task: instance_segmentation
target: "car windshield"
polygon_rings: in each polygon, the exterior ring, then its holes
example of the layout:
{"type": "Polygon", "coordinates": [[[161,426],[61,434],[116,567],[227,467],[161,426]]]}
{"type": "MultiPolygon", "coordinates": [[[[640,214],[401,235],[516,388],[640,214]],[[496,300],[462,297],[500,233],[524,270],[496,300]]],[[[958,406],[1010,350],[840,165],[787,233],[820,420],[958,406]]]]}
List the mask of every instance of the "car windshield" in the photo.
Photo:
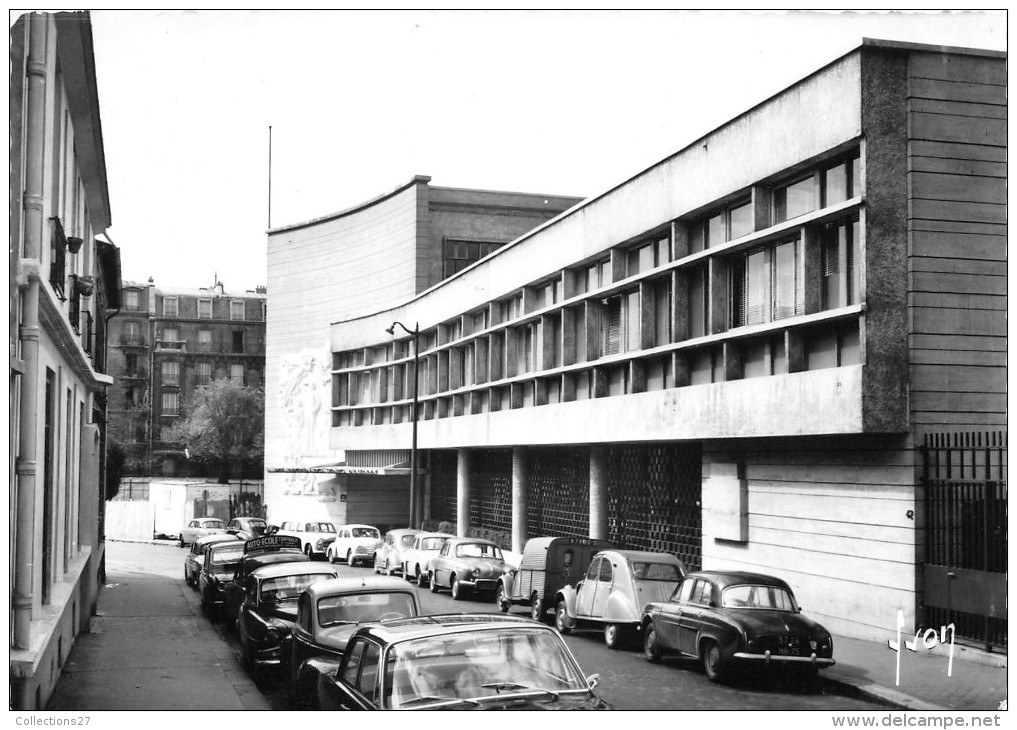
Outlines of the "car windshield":
{"type": "Polygon", "coordinates": [[[215,564],[238,563],[243,556],[243,546],[238,546],[217,550],[213,549],[211,553],[211,562],[215,564]]]}
{"type": "Polygon", "coordinates": [[[326,573],[322,574],[304,574],[267,578],[261,582],[260,591],[260,602],[276,602],[296,599],[303,590],[313,583],[324,579],[334,577],[334,573],[326,573]]]}
{"type": "Polygon", "coordinates": [[[502,556],[501,550],[497,546],[483,543],[463,543],[456,547],[456,555],[459,557],[476,557],[489,558],[501,560],[502,556]]]}
{"type": "Polygon", "coordinates": [[[382,592],[323,597],[317,602],[319,624],[324,627],[340,624],[370,622],[384,619],[407,618],[418,615],[412,596],[406,593],[382,592]]]}
{"type": "Polygon", "coordinates": [[[211,519],[207,520],[204,520],[199,523],[201,527],[208,528],[223,528],[223,521],[216,519],[211,519]]]}
{"type": "Polygon", "coordinates": [[[407,548],[411,547],[414,543],[414,535],[405,535],[400,539],[400,543],[402,547],[407,548]]]}
{"type": "Polygon", "coordinates": [[[420,549],[425,550],[439,550],[448,538],[440,537],[431,537],[433,538],[428,538],[421,541],[420,549]]]}
{"type": "Polygon", "coordinates": [[[774,586],[752,585],[738,585],[727,588],[722,595],[722,605],[726,608],[753,608],[786,611],[794,612],[798,609],[790,592],[782,588],[774,586]]]}
{"type": "Polygon", "coordinates": [[[321,522],[317,523],[309,523],[307,532],[323,532],[334,533],[336,532],[335,528],[331,523],[325,522],[321,522]]]}
{"type": "Polygon", "coordinates": [[[550,629],[528,629],[516,625],[495,630],[479,630],[451,635],[420,638],[398,643],[389,650],[385,666],[385,707],[392,708],[411,707],[458,699],[481,700],[511,694],[537,691],[551,693],[588,690],[587,683],[556,632],[550,629]]]}
{"type": "Polygon", "coordinates": [[[357,528],[352,528],[351,533],[352,537],[357,538],[378,538],[380,534],[377,529],[368,527],[359,527],[357,528]]]}
{"type": "Polygon", "coordinates": [[[675,582],[680,581],[682,577],[680,572],[678,566],[672,564],[645,562],[632,562],[633,577],[638,580],[659,581],[668,581],[675,582]]]}

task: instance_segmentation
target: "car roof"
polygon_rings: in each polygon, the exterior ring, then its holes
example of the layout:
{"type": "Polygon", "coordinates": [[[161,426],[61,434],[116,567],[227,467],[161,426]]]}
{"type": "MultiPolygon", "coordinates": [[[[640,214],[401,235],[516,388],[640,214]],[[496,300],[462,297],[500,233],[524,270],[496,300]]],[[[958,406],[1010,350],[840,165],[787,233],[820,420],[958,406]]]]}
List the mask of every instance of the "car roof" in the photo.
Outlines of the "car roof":
{"type": "Polygon", "coordinates": [[[314,562],[292,562],[288,563],[278,563],[261,567],[252,572],[252,576],[261,579],[296,575],[319,574],[336,574],[336,570],[331,565],[314,562]]]}
{"type": "Polygon", "coordinates": [[[336,529],[343,528],[368,528],[377,530],[377,528],[371,525],[358,523],[350,523],[341,525],[336,529]]]}
{"type": "Polygon", "coordinates": [[[389,530],[386,534],[401,535],[418,535],[421,531],[414,528],[397,528],[389,530]]]}
{"type": "Polygon", "coordinates": [[[749,584],[771,586],[784,588],[790,591],[790,586],[783,580],[774,576],[758,573],[743,571],[726,571],[702,570],[687,574],[686,579],[690,578],[701,577],[711,580],[723,588],[735,585],[749,584]]]}
{"type": "Polygon", "coordinates": [[[234,540],[213,543],[209,547],[209,552],[216,552],[227,549],[234,548],[238,546],[242,547],[244,542],[233,539],[234,540]]]}
{"type": "Polygon", "coordinates": [[[215,534],[203,536],[195,540],[195,544],[201,546],[222,542],[231,542],[236,541],[235,536],[227,533],[217,533],[215,534]]]}
{"type": "Polygon", "coordinates": [[[591,546],[599,548],[602,550],[608,550],[613,547],[609,541],[592,538],[564,536],[552,536],[548,537],[540,537],[530,538],[526,543],[524,547],[524,553],[538,552],[549,548],[552,544],[556,543],[571,544],[581,546],[591,546]]]}
{"type": "Polygon", "coordinates": [[[254,565],[256,569],[267,565],[291,562],[310,562],[308,556],[301,552],[295,549],[281,549],[283,550],[248,553],[243,556],[243,565],[249,569],[254,565]]]}
{"type": "Polygon", "coordinates": [[[432,538],[437,537],[448,538],[454,538],[455,536],[448,533],[438,532],[423,532],[416,535],[415,537],[423,539],[424,538],[432,538]]]}
{"type": "Polygon", "coordinates": [[[202,522],[215,521],[220,522],[224,521],[220,518],[214,517],[202,517],[200,518],[195,518],[198,522],[202,522]]]}
{"type": "Polygon", "coordinates": [[[453,537],[448,540],[449,543],[456,545],[468,543],[473,543],[488,544],[497,547],[497,544],[491,540],[477,537],[453,537]]]}
{"type": "Polygon", "coordinates": [[[361,628],[358,633],[367,633],[386,643],[391,643],[408,639],[440,635],[445,635],[480,630],[490,630],[509,627],[524,627],[552,631],[556,631],[549,626],[526,617],[508,614],[439,614],[400,619],[395,619],[361,628]]]}
{"type": "Polygon", "coordinates": [[[403,579],[385,576],[369,575],[370,576],[356,577],[346,576],[317,582],[305,589],[312,599],[348,594],[370,592],[401,592],[415,594],[414,588],[403,579]]]}
{"type": "Polygon", "coordinates": [[[669,553],[646,551],[624,550],[604,550],[597,554],[610,555],[631,562],[637,561],[646,562],[659,562],[675,564],[684,567],[679,559],[675,556],[669,553]]]}

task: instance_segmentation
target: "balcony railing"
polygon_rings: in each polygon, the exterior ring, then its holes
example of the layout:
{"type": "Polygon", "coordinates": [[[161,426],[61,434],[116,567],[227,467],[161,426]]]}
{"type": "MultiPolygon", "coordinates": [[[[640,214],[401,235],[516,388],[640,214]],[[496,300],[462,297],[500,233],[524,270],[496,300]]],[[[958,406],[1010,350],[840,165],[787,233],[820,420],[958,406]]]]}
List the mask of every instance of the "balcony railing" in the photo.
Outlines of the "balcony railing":
{"type": "Polygon", "coordinates": [[[120,336],[120,342],[121,346],[134,347],[146,347],[147,345],[146,337],[143,335],[135,335],[125,334],[120,336]]]}
{"type": "Polygon", "coordinates": [[[183,340],[177,340],[173,341],[157,339],[156,342],[156,348],[159,349],[185,351],[187,343],[183,340]]]}

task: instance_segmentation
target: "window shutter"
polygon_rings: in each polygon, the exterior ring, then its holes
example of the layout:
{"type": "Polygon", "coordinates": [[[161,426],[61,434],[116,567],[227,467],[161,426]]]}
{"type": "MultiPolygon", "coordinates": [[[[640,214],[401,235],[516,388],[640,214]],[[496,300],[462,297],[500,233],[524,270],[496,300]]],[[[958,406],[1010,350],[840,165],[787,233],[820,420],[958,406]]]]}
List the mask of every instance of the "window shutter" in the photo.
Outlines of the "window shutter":
{"type": "Polygon", "coordinates": [[[621,302],[621,297],[615,297],[607,301],[606,324],[607,329],[604,344],[604,355],[618,354],[621,350],[622,321],[621,302]]]}

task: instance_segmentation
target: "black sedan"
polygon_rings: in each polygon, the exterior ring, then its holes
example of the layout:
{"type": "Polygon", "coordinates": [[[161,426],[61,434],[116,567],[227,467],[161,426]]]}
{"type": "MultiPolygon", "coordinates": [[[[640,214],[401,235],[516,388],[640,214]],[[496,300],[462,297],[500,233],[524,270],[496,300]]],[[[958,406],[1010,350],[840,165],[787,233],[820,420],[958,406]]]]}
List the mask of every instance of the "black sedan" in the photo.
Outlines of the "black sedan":
{"type": "Polygon", "coordinates": [[[251,583],[251,575],[260,568],[273,564],[295,562],[306,562],[310,559],[302,552],[299,538],[291,536],[267,536],[249,540],[244,543],[244,554],[232,578],[225,586],[225,609],[228,626],[235,626],[238,619],[240,607],[251,583]]]}
{"type": "Polygon", "coordinates": [[[293,562],[266,566],[255,571],[250,576],[248,590],[238,616],[238,629],[242,656],[253,678],[257,681],[260,677],[260,670],[267,667],[278,667],[281,663],[281,647],[283,640],[289,636],[296,617],[298,597],[304,590],[315,582],[337,577],[336,569],[328,564],[305,562],[293,562]]]}
{"type": "Polygon", "coordinates": [[[658,661],[664,653],[701,659],[706,674],[713,682],[723,679],[732,665],[799,667],[812,676],[818,669],[834,664],[832,637],[824,627],[802,615],[789,585],[784,581],[768,575],[743,572],[701,571],[688,574],[667,602],[653,602],[644,606],[642,622],[645,656],[651,662],[658,661]]]}
{"type": "Polygon", "coordinates": [[[600,679],[595,675],[587,678],[555,629],[527,618],[494,614],[456,614],[400,619],[362,627],[351,637],[337,671],[318,676],[317,692],[321,709],[364,710],[442,709],[600,710],[612,708],[592,692],[600,679]]]}
{"type": "Polygon", "coordinates": [[[217,621],[224,604],[224,586],[234,575],[237,565],[243,555],[243,543],[236,541],[230,542],[218,542],[208,545],[204,550],[204,559],[198,577],[198,586],[202,608],[212,621],[217,621]]]}

